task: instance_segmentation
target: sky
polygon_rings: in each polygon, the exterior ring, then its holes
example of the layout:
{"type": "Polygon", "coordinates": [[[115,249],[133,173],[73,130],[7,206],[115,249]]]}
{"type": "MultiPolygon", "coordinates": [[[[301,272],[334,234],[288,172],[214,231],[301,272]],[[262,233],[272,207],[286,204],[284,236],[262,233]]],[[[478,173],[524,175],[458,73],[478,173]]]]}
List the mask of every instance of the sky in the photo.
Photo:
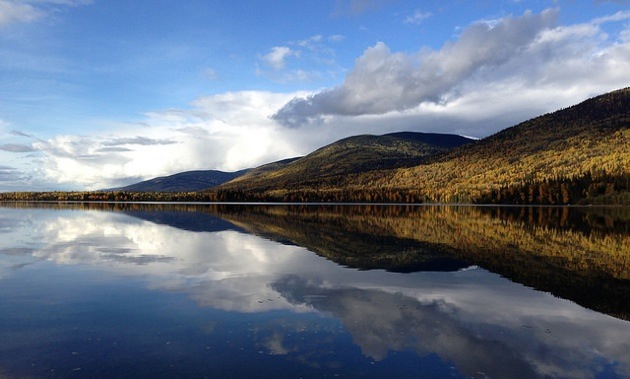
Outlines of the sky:
{"type": "Polygon", "coordinates": [[[0,191],[91,190],[116,187],[184,171],[211,169],[233,171],[307,153],[347,136],[405,131],[448,133],[483,138],[525,120],[630,85],[630,0],[503,0],[454,1],[358,0],[287,1],[203,0],[0,0],[0,191]]]}

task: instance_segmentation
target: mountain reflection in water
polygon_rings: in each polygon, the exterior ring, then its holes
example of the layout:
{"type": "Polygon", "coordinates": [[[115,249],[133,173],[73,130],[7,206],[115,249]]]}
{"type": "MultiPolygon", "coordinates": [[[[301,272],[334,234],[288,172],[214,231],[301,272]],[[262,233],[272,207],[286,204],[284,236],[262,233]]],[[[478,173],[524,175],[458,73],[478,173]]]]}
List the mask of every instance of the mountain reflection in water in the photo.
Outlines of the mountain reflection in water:
{"type": "MultiPolygon", "coordinates": [[[[630,240],[628,208],[508,208],[484,207],[269,205],[122,204],[26,205],[5,205],[0,214],[0,285],[7,284],[0,296],[8,304],[23,304],[8,293],[12,281],[49,261],[61,268],[88,267],[118,278],[141,278],[149,290],[184,294],[201,307],[247,315],[276,312],[283,321],[291,315],[317,314],[339,320],[365,358],[384,364],[392,359],[392,352],[413,352],[417,357],[437,356],[444,367],[454,366],[453,375],[467,377],[630,377],[630,325],[627,320],[630,314],[630,240]]],[[[317,342],[299,342],[293,337],[303,329],[263,331],[260,324],[250,339],[276,357],[292,357],[303,365],[307,355],[311,365],[325,366],[310,351],[317,342]]],[[[15,356],[19,343],[14,330],[5,329],[16,323],[8,318],[0,330],[0,356],[15,356]]],[[[335,369],[356,364],[355,375],[370,376],[356,361],[337,358],[335,369]]],[[[0,357],[0,372],[25,374],[0,357]]],[[[54,286],[53,275],[39,277],[42,285],[54,286]]],[[[8,317],[0,310],[0,320],[8,317]]],[[[38,326],[21,325],[27,330],[38,326]]]]}

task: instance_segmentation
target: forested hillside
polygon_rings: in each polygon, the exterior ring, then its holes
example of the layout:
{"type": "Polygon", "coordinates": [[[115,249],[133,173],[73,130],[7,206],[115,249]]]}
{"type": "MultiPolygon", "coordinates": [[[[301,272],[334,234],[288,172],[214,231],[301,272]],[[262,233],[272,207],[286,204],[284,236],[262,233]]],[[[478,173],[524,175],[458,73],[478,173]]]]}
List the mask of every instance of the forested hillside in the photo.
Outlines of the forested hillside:
{"type": "Polygon", "coordinates": [[[215,170],[197,170],[178,173],[173,175],[151,179],[123,187],[110,189],[103,191],[119,191],[142,192],[186,192],[202,190],[219,185],[246,173],[247,169],[235,172],[226,172],[215,170]]]}
{"type": "Polygon", "coordinates": [[[362,173],[374,171],[378,172],[395,168],[415,166],[431,157],[448,151],[456,146],[461,146],[474,140],[459,136],[418,133],[399,133],[383,136],[363,135],[346,138],[319,149],[304,157],[276,165],[272,170],[267,164],[221,186],[224,192],[245,190],[258,193],[269,192],[287,188],[343,188],[352,184],[352,178],[362,173]]]}
{"type": "Polygon", "coordinates": [[[399,171],[377,183],[391,188],[420,189],[428,201],[473,201],[483,199],[490,202],[503,200],[499,194],[519,193],[523,203],[570,203],[604,195],[608,189],[609,195],[629,190],[630,158],[630,89],[624,89],[588,100],[578,105],[536,118],[505,130],[483,140],[441,157],[434,162],[399,171]]]}
{"type": "Polygon", "coordinates": [[[219,187],[213,194],[219,200],[333,201],[436,202],[474,202],[548,204],[603,203],[630,204],[630,89],[623,89],[590,99],[580,104],[529,120],[481,140],[448,151],[426,150],[414,156],[413,148],[405,149],[398,145],[382,151],[374,150],[370,159],[364,161],[360,153],[343,141],[317,151],[306,157],[312,157],[308,165],[296,161],[280,170],[267,172],[254,178],[245,176],[219,187]],[[384,151],[404,153],[399,157],[385,155],[384,151]],[[337,164],[339,156],[345,157],[346,166],[337,164]]]}

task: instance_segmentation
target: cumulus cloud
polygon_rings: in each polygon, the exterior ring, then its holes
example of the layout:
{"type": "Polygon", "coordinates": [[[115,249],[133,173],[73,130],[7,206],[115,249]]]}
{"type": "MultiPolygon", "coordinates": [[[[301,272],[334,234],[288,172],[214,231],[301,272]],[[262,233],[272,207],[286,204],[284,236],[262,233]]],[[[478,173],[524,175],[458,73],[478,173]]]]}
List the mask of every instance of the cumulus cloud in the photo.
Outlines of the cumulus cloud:
{"type": "Polygon", "coordinates": [[[356,60],[354,69],[348,75],[341,86],[321,92],[305,99],[294,99],[279,111],[273,118],[286,124],[301,124],[309,118],[327,114],[341,115],[381,114],[391,111],[408,109],[426,101],[437,102],[457,85],[481,69],[489,69],[499,66],[524,50],[532,43],[541,31],[549,28],[554,24],[557,11],[546,11],[537,15],[528,12],[521,17],[503,19],[493,26],[486,23],[473,24],[462,32],[457,41],[447,43],[438,51],[424,50],[414,55],[403,53],[392,53],[386,44],[380,42],[365,51],[363,55],[356,60]]]}
{"type": "Polygon", "coordinates": [[[294,135],[282,132],[282,128],[268,116],[298,93],[278,94],[267,92],[246,91],[228,93],[200,98],[193,102],[190,109],[171,109],[147,114],[145,119],[141,121],[142,128],[132,124],[121,125],[103,135],[80,136],[66,135],[34,142],[34,147],[42,153],[39,163],[42,168],[41,175],[54,182],[77,185],[87,189],[111,188],[145,179],[196,169],[215,169],[230,171],[251,167],[290,156],[299,155],[292,140],[294,135]]]}
{"type": "Polygon", "coordinates": [[[519,113],[527,107],[530,117],[536,115],[533,111],[549,111],[596,94],[626,85],[630,82],[622,73],[630,71],[630,59],[628,40],[622,43],[614,36],[609,36],[599,28],[601,23],[626,19],[626,11],[606,18],[599,18],[590,23],[562,27],[556,25],[557,10],[547,10],[537,14],[527,12],[521,16],[474,23],[462,31],[456,40],[447,42],[438,51],[426,48],[414,54],[393,51],[384,43],[380,42],[366,50],[356,61],[354,67],[340,86],[299,98],[294,98],[274,114],[273,118],[286,126],[296,127],[311,123],[329,123],[331,118],[384,115],[399,118],[411,114],[427,114],[422,109],[439,110],[446,118],[457,117],[456,106],[471,102],[482,94],[486,99],[485,108],[477,108],[476,113],[487,113],[495,100],[504,109],[519,113]],[[546,108],[539,107],[543,99],[547,104],[546,108]]]}

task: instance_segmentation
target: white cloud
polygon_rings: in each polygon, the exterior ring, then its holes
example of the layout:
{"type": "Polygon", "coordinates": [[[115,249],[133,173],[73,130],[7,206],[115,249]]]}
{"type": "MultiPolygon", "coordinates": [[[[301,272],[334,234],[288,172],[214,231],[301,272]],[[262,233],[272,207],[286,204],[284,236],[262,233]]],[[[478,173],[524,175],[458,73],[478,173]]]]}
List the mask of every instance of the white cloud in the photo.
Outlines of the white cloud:
{"type": "Polygon", "coordinates": [[[261,56],[260,59],[268,66],[276,70],[284,69],[286,59],[292,56],[298,56],[299,53],[286,46],[277,46],[272,48],[267,54],[261,56]]]}
{"type": "Polygon", "coordinates": [[[275,114],[274,118],[285,125],[295,127],[310,124],[342,123],[351,118],[382,115],[383,118],[402,121],[397,125],[417,129],[436,127],[426,121],[445,125],[444,132],[453,132],[458,129],[448,125],[464,113],[468,113],[469,130],[463,132],[481,137],[520,121],[517,117],[530,117],[578,102],[590,96],[628,85],[630,81],[625,73],[630,72],[629,42],[621,42],[598,28],[599,23],[624,19],[625,13],[598,19],[590,23],[559,27],[555,25],[557,10],[546,10],[539,14],[528,12],[519,17],[508,17],[492,22],[480,22],[467,27],[455,41],[445,43],[440,50],[423,49],[415,54],[393,52],[383,43],[378,43],[365,51],[341,85],[306,97],[293,99],[275,114]],[[482,128],[476,127],[475,122],[482,119],[493,121],[482,128]],[[477,108],[458,108],[467,104],[475,104],[477,108]]]}
{"type": "Polygon", "coordinates": [[[412,108],[425,101],[438,102],[459,84],[481,69],[491,69],[499,66],[524,50],[537,37],[538,33],[550,27],[555,20],[556,12],[546,11],[539,15],[528,13],[519,18],[507,18],[493,27],[483,23],[474,24],[464,31],[457,41],[447,43],[438,51],[424,50],[417,54],[393,53],[384,43],[380,42],[365,51],[363,55],[356,60],[354,69],[350,72],[341,86],[317,94],[307,99],[296,99],[288,104],[275,115],[276,120],[289,124],[303,123],[312,117],[328,114],[339,115],[383,114],[387,112],[412,108]]]}
{"type": "Polygon", "coordinates": [[[594,19],[592,23],[596,24],[600,24],[610,22],[614,22],[626,20],[630,19],[630,11],[620,11],[612,15],[594,19]]]}
{"type": "Polygon", "coordinates": [[[268,116],[298,93],[278,94],[266,92],[244,92],[234,92],[199,98],[192,105],[192,109],[173,109],[147,114],[141,128],[136,125],[119,125],[107,133],[88,136],[60,135],[45,141],[38,140],[33,146],[44,155],[40,159],[42,170],[41,175],[54,182],[62,184],[73,184],[89,189],[109,188],[145,179],[196,169],[216,169],[231,171],[255,166],[291,156],[303,154],[305,150],[297,151],[291,140],[292,134],[283,133],[282,128],[268,116]]]}
{"type": "Polygon", "coordinates": [[[73,6],[86,5],[92,3],[92,0],[0,0],[0,27],[6,26],[17,23],[34,21],[46,16],[50,10],[50,6],[73,6]]]}
{"type": "Polygon", "coordinates": [[[37,19],[43,16],[42,11],[27,3],[8,0],[0,0],[0,27],[6,26],[14,23],[25,22],[29,22],[37,19]]]}
{"type": "Polygon", "coordinates": [[[266,76],[275,82],[282,83],[293,83],[320,82],[325,79],[334,78],[344,70],[336,63],[336,52],[333,45],[343,41],[344,37],[340,35],[325,36],[317,34],[305,39],[286,42],[285,46],[277,46],[270,49],[268,53],[257,56],[264,65],[257,65],[256,70],[257,74],[266,76]]]}
{"type": "Polygon", "coordinates": [[[314,35],[307,39],[295,42],[293,43],[299,46],[306,47],[307,47],[318,44],[323,40],[323,36],[321,35],[314,35]]]}

